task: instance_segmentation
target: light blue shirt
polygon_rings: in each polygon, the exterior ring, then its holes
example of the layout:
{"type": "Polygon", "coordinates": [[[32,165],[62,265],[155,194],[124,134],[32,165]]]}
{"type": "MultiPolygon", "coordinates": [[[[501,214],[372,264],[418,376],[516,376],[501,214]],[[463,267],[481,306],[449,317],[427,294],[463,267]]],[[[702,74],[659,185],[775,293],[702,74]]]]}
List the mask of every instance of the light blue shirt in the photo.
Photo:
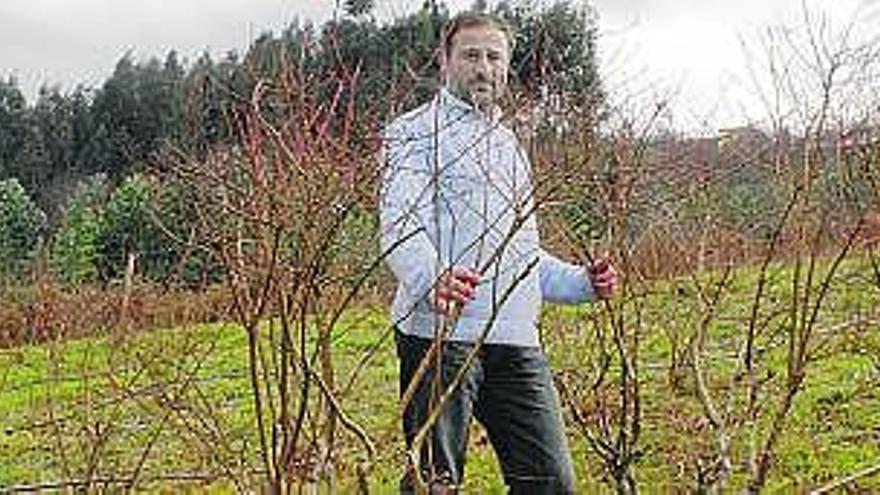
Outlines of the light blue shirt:
{"type": "Polygon", "coordinates": [[[431,338],[444,326],[443,317],[431,309],[429,301],[439,275],[449,266],[464,265],[482,273],[473,301],[466,303],[451,327],[450,340],[473,341],[486,331],[486,343],[538,346],[537,324],[542,300],[572,304],[596,299],[586,268],[557,259],[540,248],[534,206],[530,164],[513,131],[442,89],[431,101],[395,119],[384,131],[384,176],[381,194],[381,244],[398,285],[392,309],[393,321],[403,333],[431,338]]]}

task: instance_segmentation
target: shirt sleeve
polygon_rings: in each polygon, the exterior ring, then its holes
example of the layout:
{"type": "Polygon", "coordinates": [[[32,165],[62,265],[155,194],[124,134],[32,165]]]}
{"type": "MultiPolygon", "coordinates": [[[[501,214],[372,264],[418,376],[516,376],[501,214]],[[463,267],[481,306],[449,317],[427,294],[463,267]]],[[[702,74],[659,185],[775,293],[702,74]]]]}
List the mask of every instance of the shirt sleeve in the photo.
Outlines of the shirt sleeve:
{"type": "Polygon", "coordinates": [[[552,255],[541,249],[539,253],[540,285],[542,299],[549,302],[565,304],[575,304],[597,300],[588,270],[584,267],[566,262],[552,255]]]}
{"type": "Polygon", "coordinates": [[[399,124],[392,124],[383,134],[383,150],[381,160],[383,168],[383,176],[380,201],[381,246],[391,270],[412,301],[418,301],[428,296],[438,276],[442,272],[437,249],[428,234],[428,230],[435,223],[432,205],[432,187],[429,149],[420,149],[405,127],[399,124]]]}

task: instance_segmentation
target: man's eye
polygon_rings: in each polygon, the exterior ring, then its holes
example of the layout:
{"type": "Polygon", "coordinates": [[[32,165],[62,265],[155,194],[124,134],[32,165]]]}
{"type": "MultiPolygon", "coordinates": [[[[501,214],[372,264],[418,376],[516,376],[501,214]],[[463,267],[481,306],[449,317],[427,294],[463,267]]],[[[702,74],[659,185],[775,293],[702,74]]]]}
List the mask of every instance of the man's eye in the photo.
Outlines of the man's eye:
{"type": "Polygon", "coordinates": [[[479,58],[479,54],[476,52],[466,52],[465,56],[467,60],[471,61],[475,61],[479,58]]]}

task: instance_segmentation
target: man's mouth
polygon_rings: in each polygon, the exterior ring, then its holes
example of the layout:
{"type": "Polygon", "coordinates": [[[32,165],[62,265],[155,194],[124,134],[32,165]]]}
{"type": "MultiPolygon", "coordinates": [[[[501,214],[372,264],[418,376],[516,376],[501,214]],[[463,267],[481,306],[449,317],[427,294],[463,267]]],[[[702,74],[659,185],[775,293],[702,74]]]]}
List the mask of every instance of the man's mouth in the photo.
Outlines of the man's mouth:
{"type": "Polygon", "coordinates": [[[492,85],[487,82],[477,82],[471,85],[474,92],[486,93],[492,91],[492,85]]]}

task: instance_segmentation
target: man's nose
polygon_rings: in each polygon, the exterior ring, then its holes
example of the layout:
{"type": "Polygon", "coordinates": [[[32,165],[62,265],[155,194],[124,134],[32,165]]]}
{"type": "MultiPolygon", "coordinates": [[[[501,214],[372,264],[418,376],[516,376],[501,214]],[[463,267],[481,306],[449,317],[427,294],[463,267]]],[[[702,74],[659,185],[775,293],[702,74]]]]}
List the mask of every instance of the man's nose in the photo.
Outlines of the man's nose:
{"type": "Polygon", "coordinates": [[[476,64],[476,69],[477,73],[484,76],[488,76],[491,70],[491,66],[490,66],[488,58],[484,55],[479,57],[476,64]]]}

